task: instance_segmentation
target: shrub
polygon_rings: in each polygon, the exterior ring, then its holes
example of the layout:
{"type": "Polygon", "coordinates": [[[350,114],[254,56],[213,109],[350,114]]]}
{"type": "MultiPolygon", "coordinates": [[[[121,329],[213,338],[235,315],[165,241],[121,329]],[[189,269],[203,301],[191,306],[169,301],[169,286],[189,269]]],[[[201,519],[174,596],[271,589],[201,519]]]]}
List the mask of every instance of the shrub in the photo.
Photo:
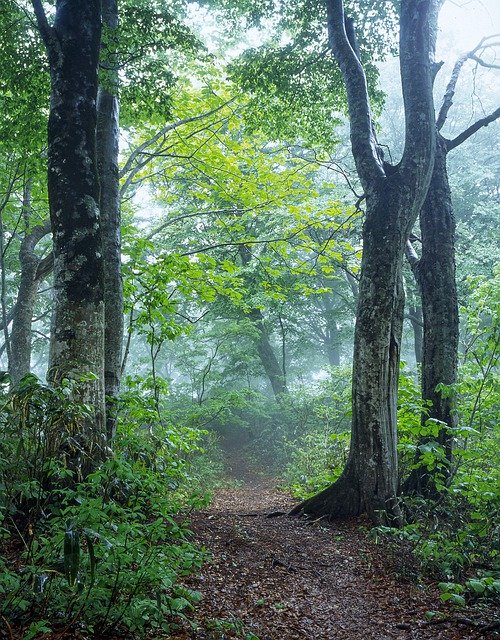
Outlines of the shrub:
{"type": "Polygon", "coordinates": [[[169,630],[178,618],[188,614],[200,595],[182,586],[182,578],[201,565],[203,555],[190,541],[184,511],[201,505],[201,497],[189,493],[189,468],[180,452],[187,455],[198,446],[198,435],[193,431],[179,431],[149,422],[141,424],[141,414],[137,404],[129,400],[124,414],[128,421],[120,423],[113,454],[81,482],[76,482],[61,460],[49,456],[50,446],[47,438],[54,423],[64,426],[64,421],[86,409],[71,402],[63,388],[53,390],[29,375],[15,394],[7,397],[1,414],[4,434],[0,447],[0,482],[4,488],[0,511],[1,556],[0,561],[0,614],[10,625],[24,628],[25,639],[52,628],[69,629],[76,627],[106,635],[118,630],[140,635],[149,629],[169,630]]]}

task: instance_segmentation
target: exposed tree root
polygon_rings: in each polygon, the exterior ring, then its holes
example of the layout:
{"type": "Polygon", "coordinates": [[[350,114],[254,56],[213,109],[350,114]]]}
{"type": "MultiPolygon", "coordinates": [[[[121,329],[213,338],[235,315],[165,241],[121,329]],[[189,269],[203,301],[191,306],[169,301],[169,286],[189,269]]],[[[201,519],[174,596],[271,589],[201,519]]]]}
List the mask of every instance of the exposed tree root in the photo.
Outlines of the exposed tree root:
{"type": "Polygon", "coordinates": [[[304,515],[316,517],[324,517],[330,520],[353,517],[363,514],[363,506],[358,485],[347,474],[343,474],[335,483],[311,498],[305,500],[294,507],[289,513],[290,516],[299,516],[304,515]]]}

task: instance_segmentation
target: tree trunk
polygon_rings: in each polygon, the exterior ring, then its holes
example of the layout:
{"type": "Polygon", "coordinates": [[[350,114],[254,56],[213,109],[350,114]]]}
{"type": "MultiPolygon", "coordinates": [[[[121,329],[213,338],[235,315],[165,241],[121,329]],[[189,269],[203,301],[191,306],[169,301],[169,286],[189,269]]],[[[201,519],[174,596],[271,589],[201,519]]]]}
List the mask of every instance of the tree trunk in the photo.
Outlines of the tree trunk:
{"type": "Polygon", "coordinates": [[[363,253],[354,346],[353,389],[353,412],[350,455],[342,476],[335,484],[298,506],[293,512],[336,517],[347,517],[366,512],[374,521],[400,523],[401,517],[397,501],[398,481],[396,417],[397,411],[397,394],[404,305],[404,292],[402,281],[403,240],[407,230],[406,212],[398,193],[400,186],[396,182],[395,193],[382,195],[376,203],[367,202],[367,217],[363,232],[363,253]],[[390,211],[396,214],[387,219],[390,211]]]}
{"type": "Polygon", "coordinates": [[[36,226],[28,233],[24,237],[21,243],[19,254],[21,270],[20,280],[16,303],[14,307],[11,335],[11,359],[9,363],[9,371],[13,385],[17,384],[21,378],[30,372],[31,355],[32,323],[40,278],[39,268],[41,261],[35,252],[35,248],[39,241],[50,232],[50,221],[43,225],[36,226]]]}
{"type": "MultiPolygon", "coordinates": [[[[404,491],[436,498],[449,479],[453,452],[453,429],[458,422],[454,409],[455,394],[452,386],[457,378],[459,327],[459,318],[455,274],[455,223],[447,171],[447,154],[472,136],[479,130],[500,118],[500,107],[492,112],[472,124],[452,140],[447,140],[439,134],[432,180],[427,197],[420,214],[420,222],[422,238],[422,256],[420,261],[410,244],[408,255],[412,269],[421,292],[424,323],[424,336],[422,378],[422,398],[431,405],[430,412],[422,416],[422,423],[431,418],[446,424],[435,438],[425,437],[419,443],[419,447],[434,439],[444,449],[445,463],[430,471],[419,465],[420,455],[417,451],[415,462],[416,466],[405,483],[404,491]],[[447,390],[437,390],[440,384],[447,385],[447,390]]],[[[481,40],[478,46],[458,59],[450,77],[436,123],[437,132],[443,128],[452,105],[458,79],[463,66],[469,58],[476,62],[484,40],[481,40]]],[[[490,66],[489,62],[481,61],[486,66],[490,66]]]]}
{"type": "MultiPolygon", "coordinates": [[[[252,321],[258,333],[255,341],[258,355],[264,370],[270,382],[275,397],[278,401],[283,395],[288,393],[283,370],[279,363],[278,359],[270,342],[269,333],[266,326],[264,317],[260,309],[256,308],[250,310],[248,316],[252,321]]],[[[240,245],[238,249],[243,266],[247,266],[250,262],[252,254],[248,246],[240,245]]]]}
{"type": "Polygon", "coordinates": [[[414,338],[414,351],[416,364],[421,366],[423,355],[423,317],[421,304],[410,308],[409,311],[409,318],[412,326],[414,338]]]}
{"type": "Polygon", "coordinates": [[[103,0],[103,24],[110,34],[107,39],[107,50],[103,52],[103,58],[106,68],[98,93],[97,104],[97,159],[100,182],[100,207],[102,222],[104,261],[105,336],[105,361],[106,427],[108,442],[114,437],[116,429],[116,399],[119,392],[121,375],[123,332],[123,289],[121,273],[121,226],[118,159],[119,147],[119,123],[118,72],[113,55],[114,49],[112,35],[118,27],[118,12],[116,0],[103,0]]]}
{"type": "Polygon", "coordinates": [[[353,154],[366,197],[366,219],[363,230],[363,251],[354,345],[352,430],[350,452],[346,467],[338,481],[319,494],[298,505],[292,512],[333,517],[353,516],[366,512],[373,521],[399,524],[402,520],[397,498],[398,483],[396,416],[397,395],[404,302],[402,279],[402,263],[406,241],[425,198],[431,177],[435,147],[435,125],[432,93],[431,60],[434,49],[438,4],[430,0],[403,0],[401,6],[400,33],[400,62],[406,120],[405,150],[399,166],[393,167],[384,162],[376,139],[369,108],[366,81],[357,52],[353,29],[343,13],[341,0],[329,0],[327,4],[330,44],[341,69],[347,89],[353,154]]]}
{"type": "Polygon", "coordinates": [[[265,320],[262,313],[259,309],[252,309],[248,315],[258,332],[256,340],[256,347],[262,365],[271,385],[275,397],[279,400],[283,395],[288,393],[283,372],[269,339],[269,334],[265,325],[265,320]]]}
{"type": "MultiPolygon", "coordinates": [[[[105,442],[103,254],[99,208],[99,186],[96,162],[96,106],[101,27],[101,3],[97,0],[58,0],[53,27],[49,25],[40,0],[32,0],[40,30],[48,50],[51,78],[51,104],[48,129],[48,188],[50,215],[54,246],[54,305],[52,321],[48,378],[54,385],[66,378],[78,381],[76,399],[91,407],[90,415],[80,418],[64,445],[69,464],[79,477],[89,472],[103,455],[105,442]]],[[[62,451],[61,444],[56,442],[54,447],[62,451]]],[[[61,434],[51,434],[57,439],[61,434]]]]}
{"type": "Polygon", "coordinates": [[[324,294],[321,298],[321,302],[323,307],[326,324],[324,335],[324,351],[327,357],[330,367],[335,367],[340,366],[340,339],[338,326],[335,317],[336,316],[333,300],[333,291],[332,293],[324,294]]]}
{"type": "MultiPolygon", "coordinates": [[[[457,362],[459,331],[459,317],[455,275],[455,223],[446,165],[446,143],[439,136],[432,179],[428,194],[420,214],[420,225],[422,237],[422,254],[415,271],[421,293],[424,324],[422,377],[422,398],[430,404],[429,412],[421,417],[424,424],[430,417],[447,425],[439,431],[438,436],[421,439],[420,446],[433,439],[443,447],[448,464],[430,472],[425,467],[419,466],[413,470],[405,484],[405,492],[415,492],[421,495],[433,496],[437,494],[435,473],[441,473],[440,484],[445,485],[449,475],[453,444],[453,434],[449,429],[458,425],[455,409],[455,395],[452,390],[445,392],[438,390],[438,385],[455,385],[457,378],[457,362]]],[[[414,461],[418,464],[419,453],[414,461]]]]}

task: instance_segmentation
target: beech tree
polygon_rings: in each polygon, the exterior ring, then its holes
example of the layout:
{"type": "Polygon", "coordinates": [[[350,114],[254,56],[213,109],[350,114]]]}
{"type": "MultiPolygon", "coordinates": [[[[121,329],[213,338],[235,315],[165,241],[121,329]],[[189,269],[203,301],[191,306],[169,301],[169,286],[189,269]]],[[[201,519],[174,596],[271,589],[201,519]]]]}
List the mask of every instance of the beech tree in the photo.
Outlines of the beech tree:
{"type": "Polygon", "coordinates": [[[114,437],[116,428],[116,398],[119,392],[121,375],[123,331],[123,288],[121,272],[121,223],[119,173],[119,84],[117,52],[118,8],[116,0],[102,0],[104,39],[100,58],[101,76],[97,97],[97,162],[100,184],[100,207],[102,223],[104,266],[105,334],[104,346],[104,378],[107,401],[106,408],[106,429],[108,441],[114,437]]]}
{"type": "Polygon", "coordinates": [[[470,60],[477,60],[482,66],[500,68],[481,57],[487,49],[496,46],[497,35],[482,39],[476,47],[459,58],[454,67],[436,120],[437,144],[432,177],[427,196],[420,212],[420,225],[422,249],[420,259],[412,243],[408,241],[406,252],[420,292],[422,301],[423,323],[422,397],[428,408],[422,416],[424,432],[429,419],[435,424],[430,427],[435,433],[423,437],[418,445],[415,468],[405,482],[404,491],[426,495],[436,495],[446,484],[450,476],[454,441],[457,424],[456,395],[453,386],[457,381],[459,330],[459,316],[455,270],[455,220],[447,167],[447,155],[482,128],[487,126],[500,117],[500,107],[473,123],[452,139],[445,138],[442,131],[453,103],[458,80],[464,64],[470,60]],[[421,450],[438,443],[444,455],[443,463],[429,471],[426,466],[419,463],[421,450]]]}
{"type": "Polygon", "coordinates": [[[77,380],[78,398],[89,406],[90,414],[80,422],[78,433],[71,434],[71,455],[75,468],[88,471],[102,455],[105,442],[104,365],[104,310],[103,253],[99,204],[99,185],[96,158],[96,103],[98,84],[98,67],[101,39],[101,3],[97,0],[82,3],[77,0],[62,0],[57,3],[53,24],[49,23],[40,0],[32,0],[41,35],[47,50],[51,79],[51,104],[48,128],[48,192],[54,256],[54,298],[49,363],[49,379],[56,384],[65,379],[77,380]]]}
{"type": "Polygon", "coordinates": [[[353,412],[350,453],[345,469],[337,482],[320,493],[298,505],[292,512],[336,517],[353,516],[365,512],[375,521],[401,522],[397,496],[398,492],[396,414],[404,299],[402,280],[402,263],[406,242],[426,196],[432,173],[435,151],[435,132],[432,81],[437,15],[441,3],[436,0],[402,0],[400,12],[399,54],[406,127],[404,153],[396,167],[386,162],[376,138],[370,111],[366,80],[354,35],[353,23],[345,14],[342,0],[327,0],[329,44],[341,71],[347,92],[352,151],[366,200],[366,217],[363,229],[363,250],[354,345],[353,380],[353,412]]]}

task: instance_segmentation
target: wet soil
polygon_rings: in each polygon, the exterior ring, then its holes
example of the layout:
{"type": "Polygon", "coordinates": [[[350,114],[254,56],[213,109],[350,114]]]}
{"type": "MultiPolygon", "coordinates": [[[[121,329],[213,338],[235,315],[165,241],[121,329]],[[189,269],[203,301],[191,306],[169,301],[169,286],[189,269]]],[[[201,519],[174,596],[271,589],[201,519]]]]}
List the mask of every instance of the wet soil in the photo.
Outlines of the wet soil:
{"type": "Polygon", "coordinates": [[[218,491],[210,508],[194,515],[192,525],[195,540],[210,552],[211,557],[200,574],[189,579],[188,586],[201,592],[203,597],[194,614],[197,628],[184,630],[173,637],[179,640],[223,640],[233,638],[268,640],[397,639],[468,639],[493,638],[491,610],[455,611],[440,601],[437,586],[417,583],[415,576],[405,576],[406,562],[385,546],[374,542],[369,535],[369,522],[358,519],[329,524],[322,521],[310,522],[285,515],[295,503],[290,497],[276,489],[271,482],[248,477],[246,485],[218,491]]]}

